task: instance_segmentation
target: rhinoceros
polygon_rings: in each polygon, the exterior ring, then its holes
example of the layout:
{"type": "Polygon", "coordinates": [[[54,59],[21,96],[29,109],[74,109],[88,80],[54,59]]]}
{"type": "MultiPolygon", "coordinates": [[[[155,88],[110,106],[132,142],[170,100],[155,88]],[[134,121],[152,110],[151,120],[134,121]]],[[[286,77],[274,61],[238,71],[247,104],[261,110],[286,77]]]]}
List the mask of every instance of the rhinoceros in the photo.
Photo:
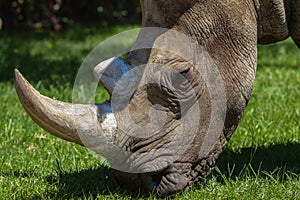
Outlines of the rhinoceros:
{"type": "Polygon", "coordinates": [[[218,0],[214,1],[196,0],[141,0],[142,14],[142,29],[134,45],[143,47],[145,39],[150,42],[143,48],[134,48],[126,59],[114,58],[101,62],[95,69],[95,75],[111,95],[111,99],[101,104],[76,104],[61,102],[42,95],[32,87],[19,71],[15,69],[15,87],[22,105],[36,123],[50,133],[65,140],[86,146],[107,158],[113,169],[117,182],[126,187],[136,189],[140,188],[164,194],[171,194],[189,188],[197,181],[211,171],[217,159],[240,122],[244,111],[251,96],[256,71],[257,53],[257,44],[267,44],[283,40],[290,36],[300,48],[300,0],[252,0],[238,1],[218,0]]]}

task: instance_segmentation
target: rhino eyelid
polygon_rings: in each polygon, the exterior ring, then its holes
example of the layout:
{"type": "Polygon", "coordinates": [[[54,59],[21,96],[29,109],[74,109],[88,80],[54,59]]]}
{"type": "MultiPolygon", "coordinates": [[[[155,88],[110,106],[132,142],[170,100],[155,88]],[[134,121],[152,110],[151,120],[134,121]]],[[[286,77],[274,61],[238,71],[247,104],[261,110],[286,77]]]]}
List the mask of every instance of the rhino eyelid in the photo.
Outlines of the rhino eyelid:
{"type": "Polygon", "coordinates": [[[179,73],[182,74],[184,77],[188,72],[189,74],[190,69],[187,69],[179,73]]]}
{"type": "Polygon", "coordinates": [[[188,79],[190,76],[191,68],[189,68],[187,69],[180,72],[180,73],[185,79],[190,80],[188,79]]]}

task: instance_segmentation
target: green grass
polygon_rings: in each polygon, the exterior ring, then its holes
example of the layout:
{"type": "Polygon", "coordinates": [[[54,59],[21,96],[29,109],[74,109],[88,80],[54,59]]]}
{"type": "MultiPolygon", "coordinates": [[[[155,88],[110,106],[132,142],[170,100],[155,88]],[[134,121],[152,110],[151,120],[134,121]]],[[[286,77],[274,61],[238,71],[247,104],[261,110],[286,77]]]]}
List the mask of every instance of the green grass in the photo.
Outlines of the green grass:
{"type": "MultiPolygon", "coordinates": [[[[13,32],[0,32],[0,166],[0,199],[121,199],[142,199],[147,197],[119,188],[113,180],[106,162],[90,151],[77,145],[65,142],[50,135],[33,123],[20,104],[15,92],[13,84],[13,70],[16,66],[42,94],[66,101],[71,101],[73,83],[77,70],[84,58],[99,42],[113,34],[132,28],[131,26],[107,28],[95,27],[89,26],[75,26],[63,33],[21,31],[13,32]]],[[[190,190],[171,197],[177,199],[300,199],[300,56],[300,52],[290,39],[286,41],[273,45],[259,47],[259,61],[256,80],[253,95],[242,121],[219,160],[214,172],[190,190]]],[[[158,195],[150,194],[148,199],[159,199],[158,195]]]]}

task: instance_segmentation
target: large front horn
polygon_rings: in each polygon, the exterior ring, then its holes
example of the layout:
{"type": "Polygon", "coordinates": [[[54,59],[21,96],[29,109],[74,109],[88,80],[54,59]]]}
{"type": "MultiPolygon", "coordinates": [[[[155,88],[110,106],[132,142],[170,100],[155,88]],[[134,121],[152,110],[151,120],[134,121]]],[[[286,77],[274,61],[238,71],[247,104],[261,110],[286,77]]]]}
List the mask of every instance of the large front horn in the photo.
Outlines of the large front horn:
{"type": "MultiPolygon", "coordinates": [[[[36,123],[51,134],[68,141],[74,142],[81,145],[92,147],[96,145],[97,140],[92,139],[101,137],[108,141],[112,141],[114,135],[117,129],[117,124],[109,103],[100,104],[98,105],[94,104],[87,105],[66,103],[55,100],[42,95],[30,85],[28,81],[24,78],[20,72],[16,68],[15,73],[15,87],[21,103],[27,112],[36,123]]],[[[107,78],[101,81],[107,89],[113,89],[110,81],[108,85],[107,78]]],[[[100,71],[98,69],[96,74],[99,75],[100,71]]],[[[102,70],[105,70],[103,63],[102,66],[102,70]]],[[[112,80],[116,77],[112,77],[112,80]]]]}

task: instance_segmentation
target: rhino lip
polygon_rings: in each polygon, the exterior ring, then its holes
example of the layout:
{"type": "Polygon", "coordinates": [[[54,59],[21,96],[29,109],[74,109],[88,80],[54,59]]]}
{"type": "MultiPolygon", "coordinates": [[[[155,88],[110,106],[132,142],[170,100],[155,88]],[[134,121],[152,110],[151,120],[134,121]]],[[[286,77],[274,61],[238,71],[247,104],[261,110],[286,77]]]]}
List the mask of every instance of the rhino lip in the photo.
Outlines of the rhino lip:
{"type": "Polygon", "coordinates": [[[100,136],[108,141],[112,141],[112,136],[116,130],[116,125],[111,112],[109,103],[105,103],[97,105],[95,104],[75,104],[58,101],[42,95],[36,90],[30,84],[16,68],[15,70],[15,80],[14,80],[16,91],[21,103],[26,111],[37,124],[50,133],[58,137],[68,141],[78,143],[76,144],[92,147],[98,145],[94,142],[93,144],[93,138],[100,136]]]}

